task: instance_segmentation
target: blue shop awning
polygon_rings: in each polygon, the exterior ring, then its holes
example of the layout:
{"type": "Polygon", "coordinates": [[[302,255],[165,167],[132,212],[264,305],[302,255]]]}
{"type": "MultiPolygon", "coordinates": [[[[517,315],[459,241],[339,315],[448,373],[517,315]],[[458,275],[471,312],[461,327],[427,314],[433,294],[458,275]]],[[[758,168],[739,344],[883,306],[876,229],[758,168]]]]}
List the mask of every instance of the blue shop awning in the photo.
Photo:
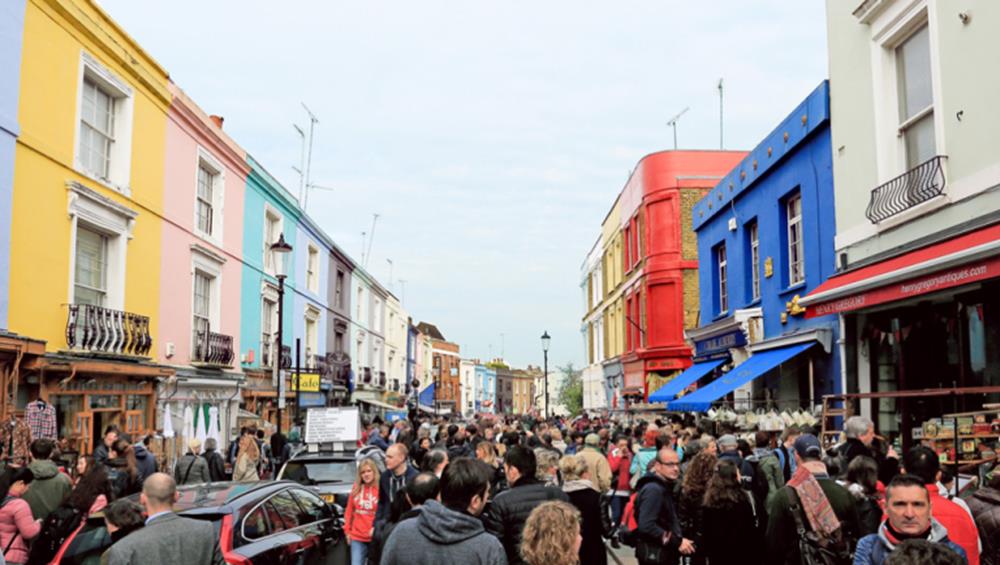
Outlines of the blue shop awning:
{"type": "Polygon", "coordinates": [[[672,400],[683,390],[700,379],[726,361],[724,359],[720,359],[696,363],[675,377],[650,395],[648,400],[650,403],[659,402],[668,402],[672,400]]]}
{"type": "Polygon", "coordinates": [[[430,407],[434,406],[435,390],[435,385],[436,384],[432,383],[419,393],[418,398],[418,404],[430,407]]]}
{"type": "Polygon", "coordinates": [[[763,351],[754,354],[746,361],[713,382],[679,399],[669,402],[667,409],[673,411],[694,411],[703,412],[708,410],[713,402],[799,354],[812,346],[816,342],[811,342],[763,351]]]}

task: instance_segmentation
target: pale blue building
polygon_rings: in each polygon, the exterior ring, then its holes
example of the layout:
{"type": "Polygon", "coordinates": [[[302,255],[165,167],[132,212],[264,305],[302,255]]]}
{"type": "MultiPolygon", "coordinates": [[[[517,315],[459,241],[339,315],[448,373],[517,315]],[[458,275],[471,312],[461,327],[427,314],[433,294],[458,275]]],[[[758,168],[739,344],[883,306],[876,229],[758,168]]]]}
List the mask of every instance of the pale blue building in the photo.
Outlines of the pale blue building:
{"type": "Polygon", "coordinates": [[[9,257],[12,219],[11,215],[12,207],[15,143],[19,133],[19,129],[17,120],[22,37],[25,2],[21,0],[6,0],[0,3],[0,329],[6,329],[8,321],[9,283],[10,270],[9,257]]]}

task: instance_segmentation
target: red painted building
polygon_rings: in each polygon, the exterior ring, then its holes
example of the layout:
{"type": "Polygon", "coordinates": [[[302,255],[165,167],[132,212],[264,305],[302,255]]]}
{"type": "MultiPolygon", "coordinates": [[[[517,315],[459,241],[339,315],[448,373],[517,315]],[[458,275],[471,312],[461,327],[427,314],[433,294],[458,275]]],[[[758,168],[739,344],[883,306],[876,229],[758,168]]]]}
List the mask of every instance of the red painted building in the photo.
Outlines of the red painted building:
{"type": "Polygon", "coordinates": [[[624,267],[625,349],[620,359],[624,374],[624,394],[635,400],[645,400],[650,393],[691,364],[692,351],[685,339],[684,330],[699,326],[699,305],[697,244],[692,225],[692,207],[727,173],[747,155],[741,151],[664,151],[648,155],[639,161],[621,194],[621,213],[624,267]]]}

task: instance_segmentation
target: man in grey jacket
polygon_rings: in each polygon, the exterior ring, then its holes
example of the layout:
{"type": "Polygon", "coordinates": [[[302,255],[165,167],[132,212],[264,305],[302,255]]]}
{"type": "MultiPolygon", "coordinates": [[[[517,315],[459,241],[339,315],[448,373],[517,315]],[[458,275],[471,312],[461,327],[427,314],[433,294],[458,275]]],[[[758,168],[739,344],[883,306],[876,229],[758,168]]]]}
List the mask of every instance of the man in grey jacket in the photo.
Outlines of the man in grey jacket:
{"type": "Polygon", "coordinates": [[[508,565],[504,548],[495,537],[486,532],[479,517],[488,502],[489,484],[493,471],[483,462],[463,457],[454,460],[446,467],[440,481],[442,502],[427,500],[419,517],[401,522],[393,529],[382,551],[381,565],[435,565],[443,563],[476,563],[488,565],[508,565]]]}
{"type": "Polygon", "coordinates": [[[144,483],[140,499],[148,514],[145,527],[133,532],[112,545],[107,554],[109,565],[146,565],[154,563],[161,565],[184,565],[191,564],[220,565],[224,563],[215,531],[207,522],[181,517],[172,511],[172,506],[177,499],[176,483],[173,478],[164,473],[154,473],[144,483]]]}
{"type": "Polygon", "coordinates": [[[201,442],[197,439],[193,439],[188,442],[189,451],[176,462],[174,470],[174,478],[177,484],[181,485],[205,483],[211,482],[211,477],[207,461],[199,455],[201,448],[201,442]]]}

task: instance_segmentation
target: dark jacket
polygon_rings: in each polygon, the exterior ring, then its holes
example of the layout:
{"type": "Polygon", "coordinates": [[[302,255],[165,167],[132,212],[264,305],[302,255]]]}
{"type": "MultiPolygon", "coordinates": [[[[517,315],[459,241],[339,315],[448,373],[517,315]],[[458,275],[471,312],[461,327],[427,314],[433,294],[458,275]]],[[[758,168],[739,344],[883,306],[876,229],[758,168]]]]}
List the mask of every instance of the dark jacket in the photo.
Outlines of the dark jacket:
{"type": "Polygon", "coordinates": [[[690,558],[691,565],[699,565],[705,563],[705,555],[702,537],[704,531],[703,520],[704,507],[703,502],[705,485],[701,485],[701,490],[687,491],[681,489],[676,494],[678,519],[680,523],[683,537],[694,542],[696,550],[690,558]]]}
{"type": "Polygon", "coordinates": [[[479,519],[466,513],[447,508],[434,500],[429,500],[423,505],[423,509],[416,518],[399,522],[388,538],[382,552],[381,565],[422,565],[455,564],[506,565],[504,549],[499,541],[485,531],[479,519]]]}
{"type": "Polygon", "coordinates": [[[34,518],[44,520],[49,514],[61,505],[72,490],[71,478],[59,471],[57,466],[52,460],[34,460],[27,466],[35,476],[30,488],[21,498],[28,503],[34,518]]]}
{"type": "Polygon", "coordinates": [[[136,459],[139,478],[140,482],[144,482],[144,480],[157,471],[157,464],[155,456],[150,452],[142,444],[138,444],[133,447],[136,459]]]}
{"type": "Polygon", "coordinates": [[[637,493],[634,506],[639,542],[664,547],[661,563],[677,563],[678,552],[683,536],[674,498],[675,482],[664,479],[653,471],[643,476],[636,485],[637,493]]]}
{"type": "Polygon", "coordinates": [[[409,519],[418,517],[422,510],[422,506],[418,506],[407,511],[400,516],[398,521],[395,522],[388,520],[384,522],[375,524],[371,541],[368,545],[368,562],[375,564],[380,563],[382,553],[386,543],[392,532],[399,523],[409,519]]]}
{"type": "Polygon", "coordinates": [[[858,513],[859,521],[859,537],[877,533],[883,517],[883,511],[876,496],[871,495],[867,495],[859,485],[849,485],[848,490],[854,498],[858,513]]]}
{"type": "Polygon", "coordinates": [[[139,480],[138,470],[134,477],[129,473],[128,469],[127,460],[123,457],[116,457],[118,458],[109,459],[106,464],[115,500],[116,499],[140,492],[142,488],[142,484],[139,480]]]}
{"type": "Polygon", "coordinates": [[[388,449],[389,445],[386,440],[382,437],[380,433],[376,432],[369,438],[367,445],[374,445],[385,451],[388,449]]]}
{"type": "Polygon", "coordinates": [[[763,542],[760,529],[756,527],[756,518],[748,497],[736,504],[723,508],[704,507],[702,515],[702,530],[701,543],[696,543],[698,553],[705,556],[711,565],[754,565],[761,562],[763,542]]]}
{"type": "Polygon", "coordinates": [[[223,481],[227,480],[225,472],[225,464],[221,455],[214,449],[209,449],[204,452],[203,456],[207,463],[209,472],[210,480],[213,482],[223,481]]]}
{"type": "Polygon", "coordinates": [[[988,487],[984,487],[978,491],[966,501],[973,513],[979,534],[979,538],[982,543],[982,551],[980,555],[980,564],[985,565],[1000,565],[1000,490],[988,487]]]}
{"type": "MultiPolygon", "coordinates": [[[[375,521],[376,525],[380,522],[387,520],[390,514],[392,498],[390,495],[390,483],[393,472],[387,468],[381,475],[379,481],[379,500],[376,512],[375,521]]],[[[401,490],[412,478],[419,472],[406,462],[406,472],[402,478],[401,490]]]]}
{"type": "Polygon", "coordinates": [[[93,456],[96,463],[103,464],[107,464],[110,455],[109,452],[109,448],[101,441],[93,451],[93,456]]]}
{"type": "Polygon", "coordinates": [[[859,456],[864,455],[871,457],[875,460],[878,466],[878,479],[887,485],[891,480],[899,471],[899,461],[895,458],[889,458],[884,456],[878,451],[866,445],[857,438],[848,438],[845,443],[840,446],[839,451],[841,462],[841,473],[846,474],[849,463],[855,458],[859,456]]]}
{"type": "Polygon", "coordinates": [[[582,522],[580,531],[582,538],[582,543],[579,551],[580,565],[607,565],[607,555],[603,541],[604,533],[601,510],[601,495],[595,491],[590,481],[569,481],[562,486],[571,504],[580,511],[582,522]]]}
{"type": "Polygon", "coordinates": [[[498,538],[506,551],[508,563],[515,565],[524,563],[520,555],[519,548],[524,525],[532,510],[543,502],[554,500],[569,501],[568,497],[559,488],[547,486],[533,478],[526,477],[517,481],[511,488],[501,493],[488,506],[482,517],[486,530],[498,538]]]}
{"type": "Polygon", "coordinates": [[[720,452],[718,456],[718,460],[731,460],[740,471],[744,485],[750,485],[754,472],[753,466],[749,462],[744,460],[738,451],[727,451],[725,452],[720,452]]]}
{"type": "MultiPolygon", "coordinates": [[[[765,555],[767,564],[789,564],[799,565],[801,558],[799,550],[795,519],[791,512],[791,506],[798,503],[798,496],[790,486],[784,486],[775,494],[768,506],[768,522],[765,537],[765,555]]],[[[860,530],[857,508],[852,495],[834,480],[824,475],[817,475],[817,479],[835,514],[841,523],[841,530],[845,540],[852,548],[860,530]]],[[[801,515],[807,528],[809,527],[808,521],[801,515]]]]}

